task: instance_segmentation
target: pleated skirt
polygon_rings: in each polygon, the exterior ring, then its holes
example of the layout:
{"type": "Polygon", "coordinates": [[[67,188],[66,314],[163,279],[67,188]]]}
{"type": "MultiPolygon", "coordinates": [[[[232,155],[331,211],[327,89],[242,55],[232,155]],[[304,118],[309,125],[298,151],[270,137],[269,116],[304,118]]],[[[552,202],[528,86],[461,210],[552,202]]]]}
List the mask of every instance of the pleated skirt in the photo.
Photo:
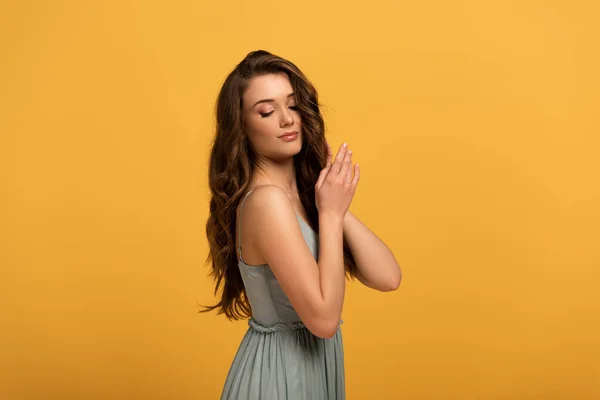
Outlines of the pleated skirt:
{"type": "Polygon", "coordinates": [[[248,329],[242,340],[228,373],[220,400],[345,400],[344,364],[342,335],[340,326],[333,337],[324,339],[314,335],[300,322],[296,322],[265,327],[250,319],[248,329]]]}

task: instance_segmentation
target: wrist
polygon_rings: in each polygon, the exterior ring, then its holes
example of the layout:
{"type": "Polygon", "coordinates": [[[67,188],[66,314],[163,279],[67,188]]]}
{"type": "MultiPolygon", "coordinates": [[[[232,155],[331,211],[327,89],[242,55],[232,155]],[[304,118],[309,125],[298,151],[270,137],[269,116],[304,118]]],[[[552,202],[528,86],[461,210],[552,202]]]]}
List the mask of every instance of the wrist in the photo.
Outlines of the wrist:
{"type": "Polygon", "coordinates": [[[320,226],[323,222],[339,225],[343,225],[343,224],[345,220],[345,215],[333,212],[321,212],[323,213],[319,213],[319,222],[320,226]]]}

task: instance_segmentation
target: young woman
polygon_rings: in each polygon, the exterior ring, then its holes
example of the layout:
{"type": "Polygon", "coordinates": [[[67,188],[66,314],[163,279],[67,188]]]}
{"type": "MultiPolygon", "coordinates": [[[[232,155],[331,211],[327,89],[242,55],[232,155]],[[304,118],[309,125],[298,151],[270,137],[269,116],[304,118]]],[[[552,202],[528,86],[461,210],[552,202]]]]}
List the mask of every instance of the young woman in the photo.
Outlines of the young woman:
{"type": "Polygon", "coordinates": [[[352,151],[343,143],[334,159],[325,137],[324,121],[320,112],[317,92],[305,75],[291,62],[265,51],[250,52],[227,77],[219,94],[216,109],[216,135],[210,156],[209,179],[211,192],[210,213],[206,228],[210,249],[208,261],[212,260],[212,274],[216,281],[215,293],[222,289],[220,302],[202,311],[217,310],[231,319],[249,318],[249,326],[230,368],[222,393],[221,399],[326,399],[345,399],[343,347],[340,327],[346,276],[355,277],[366,286],[381,291],[394,291],[402,281],[400,269],[390,249],[348,210],[360,177],[358,165],[352,165],[352,151]]]}

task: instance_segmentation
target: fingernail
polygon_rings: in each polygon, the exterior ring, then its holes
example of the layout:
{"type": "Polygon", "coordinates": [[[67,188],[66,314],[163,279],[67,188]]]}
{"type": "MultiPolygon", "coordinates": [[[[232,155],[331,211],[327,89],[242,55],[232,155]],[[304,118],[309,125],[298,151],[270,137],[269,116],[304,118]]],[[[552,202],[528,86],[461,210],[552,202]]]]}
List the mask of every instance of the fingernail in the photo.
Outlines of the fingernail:
{"type": "Polygon", "coordinates": [[[343,146],[345,149],[347,147],[347,143],[344,143],[343,146]]]}

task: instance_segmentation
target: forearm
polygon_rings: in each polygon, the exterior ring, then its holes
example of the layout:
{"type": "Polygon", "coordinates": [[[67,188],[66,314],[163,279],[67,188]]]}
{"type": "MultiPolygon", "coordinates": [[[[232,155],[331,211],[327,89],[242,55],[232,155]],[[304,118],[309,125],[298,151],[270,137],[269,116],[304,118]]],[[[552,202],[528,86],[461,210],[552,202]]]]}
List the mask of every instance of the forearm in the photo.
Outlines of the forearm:
{"type": "Polygon", "coordinates": [[[345,273],[343,253],[343,217],[333,215],[319,214],[319,254],[318,259],[320,286],[324,305],[323,310],[323,317],[337,326],[342,311],[345,291],[345,273]]]}
{"type": "Polygon", "coordinates": [[[348,210],[344,218],[344,237],[353,255],[357,265],[359,273],[357,277],[367,286],[377,290],[384,291],[394,290],[399,286],[401,279],[401,270],[393,254],[387,245],[373,232],[355,216],[348,210]]]}

